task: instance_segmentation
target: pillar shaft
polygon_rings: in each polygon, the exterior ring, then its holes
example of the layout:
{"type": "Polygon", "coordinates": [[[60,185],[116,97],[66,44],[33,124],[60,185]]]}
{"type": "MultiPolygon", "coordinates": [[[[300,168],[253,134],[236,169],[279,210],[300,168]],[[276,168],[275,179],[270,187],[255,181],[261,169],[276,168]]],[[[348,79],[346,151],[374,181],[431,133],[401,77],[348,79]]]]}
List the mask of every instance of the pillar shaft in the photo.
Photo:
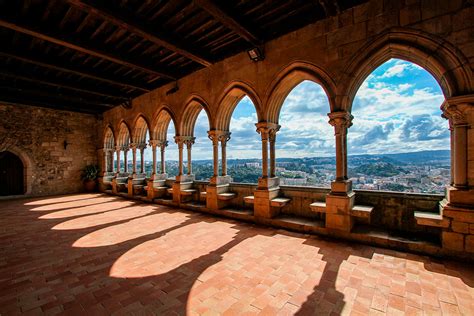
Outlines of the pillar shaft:
{"type": "Polygon", "coordinates": [[[219,150],[218,146],[219,144],[218,135],[217,131],[213,130],[214,131],[208,131],[208,136],[211,141],[212,141],[213,149],[213,176],[214,178],[218,177],[219,173],[219,167],[218,169],[219,163],[218,161],[219,157],[219,150]]]}
{"type": "Polygon", "coordinates": [[[152,149],[152,176],[156,174],[157,162],[157,145],[156,141],[151,142],[150,140],[150,145],[152,149]]]}
{"type": "Polygon", "coordinates": [[[132,151],[132,173],[135,174],[136,174],[136,163],[137,165],[136,149],[137,149],[135,145],[133,143],[130,147],[132,151]]]}
{"type": "Polygon", "coordinates": [[[192,174],[192,143],[190,142],[186,142],[187,150],[187,174],[190,175],[192,174]]]}
{"type": "Polygon", "coordinates": [[[276,139],[276,130],[275,132],[271,132],[269,136],[270,154],[270,177],[275,177],[276,175],[276,151],[275,147],[276,139]]]}
{"type": "Polygon", "coordinates": [[[121,166],[120,161],[120,154],[121,150],[119,149],[117,149],[116,152],[117,159],[116,172],[119,173],[120,173],[121,166]]]}
{"type": "Polygon", "coordinates": [[[169,142],[165,141],[161,144],[160,149],[161,158],[160,163],[160,171],[162,174],[166,173],[166,167],[165,154],[165,150],[168,143],[169,142]]]}
{"type": "Polygon", "coordinates": [[[269,151],[268,144],[270,141],[270,165],[272,166],[270,174],[273,178],[275,175],[275,148],[276,134],[280,128],[280,125],[274,123],[266,122],[261,122],[256,124],[257,132],[261,134],[262,144],[262,178],[268,178],[269,165],[268,152],[269,151]],[[273,144],[271,143],[273,138],[273,144]]]}
{"type": "Polygon", "coordinates": [[[329,118],[330,118],[329,123],[334,126],[335,132],[335,139],[336,161],[336,181],[343,181],[348,179],[347,174],[347,130],[352,124],[352,116],[348,112],[342,111],[334,112],[328,114],[329,118]]]}
{"type": "Polygon", "coordinates": [[[467,187],[467,127],[466,123],[461,125],[455,125],[454,128],[454,180],[454,187],[467,187]]]}
{"type": "Polygon", "coordinates": [[[141,161],[140,169],[140,173],[143,174],[145,173],[144,165],[145,165],[144,157],[144,153],[145,147],[141,147],[140,150],[140,163],[141,161]]]}
{"type": "Polygon", "coordinates": [[[128,149],[124,149],[124,173],[127,173],[128,171],[128,149]]]}
{"type": "Polygon", "coordinates": [[[178,143],[179,159],[179,169],[178,174],[179,176],[183,175],[183,143],[181,142],[182,143],[178,143]]]}

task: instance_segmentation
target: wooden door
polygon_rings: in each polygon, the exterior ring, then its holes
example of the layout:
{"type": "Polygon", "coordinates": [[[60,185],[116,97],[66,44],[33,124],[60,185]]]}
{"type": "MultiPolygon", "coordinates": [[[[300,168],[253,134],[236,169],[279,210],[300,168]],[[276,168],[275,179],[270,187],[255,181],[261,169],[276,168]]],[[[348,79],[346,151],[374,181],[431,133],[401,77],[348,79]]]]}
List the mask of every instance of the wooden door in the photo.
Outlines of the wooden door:
{"type": "Polygon", "coordinates": [[[0,152],[0,196],[15,195],[19,195],[24,194],[24,167],[22,162],[20,158],[14,154],[10,152],[6,151],[7,152],[0,152]]]}

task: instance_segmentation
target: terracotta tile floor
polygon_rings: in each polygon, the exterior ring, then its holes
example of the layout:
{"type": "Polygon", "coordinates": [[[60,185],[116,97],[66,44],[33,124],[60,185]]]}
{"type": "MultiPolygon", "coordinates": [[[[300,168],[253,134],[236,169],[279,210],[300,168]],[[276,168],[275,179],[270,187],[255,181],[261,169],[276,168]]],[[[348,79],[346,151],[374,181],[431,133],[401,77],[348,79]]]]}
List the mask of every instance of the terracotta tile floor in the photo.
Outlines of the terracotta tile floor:
{"type": "Polygon", "coordinates": [[[474,270],[471,265],[420,256],[271,229],[166,207],[129,201],[99,194],[90,194],[0,202],[0,315],[33,314],[102,315],[106,314],[169,315],[255,315],[299,315],[352,314],[356,315],[381,314],[474,314],[474,270]]]}

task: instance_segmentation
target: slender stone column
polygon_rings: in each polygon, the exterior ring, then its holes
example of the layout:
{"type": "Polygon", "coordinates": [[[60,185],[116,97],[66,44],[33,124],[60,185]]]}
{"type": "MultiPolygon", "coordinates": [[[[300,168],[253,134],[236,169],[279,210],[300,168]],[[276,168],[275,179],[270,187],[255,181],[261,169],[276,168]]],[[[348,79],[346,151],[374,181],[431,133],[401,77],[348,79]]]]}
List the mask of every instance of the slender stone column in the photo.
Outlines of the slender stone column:
{"type": "Polygon", "coordinates": [[[347,130],[352,124],[353,116],[344,110],[339,112],[333,112],[328,114],[329,118],[330,118],[329,122],[335,129],[336,160],[336,181],[343,181],[348,179],[347,174],[347,130]]]}
{"type": "Polygon", "coordinates": [[[141,161],[140,169],[140,173],[143,174],[145,173],[145,168],[144,151],[146,147],[146,144],[140,144],[138,147],[140,151],[140,163],[141,161]]]}
{"type": "Polygon", "coordinates": [[[120,173],[121,166],[120,165],[120,156],[121,148],[120,146],[116,146],[116,151],[117,161],[116,172],[117,174],[120,173]]]}
{"type": "Polygon", "coordinates": [[[187,150],[187,174],[190,175],[192,174],[192,145],[193,145],[195,141],[195,137],[190,137],[189,139],[185,139],[184,142],[186,144],[187,150]]]}
{"type": "MultiPolygon", "coordinates": [[[[280,129],[280,125],[274,123],[266,122],[261,122],[256,124],[257,132],[260,133],[262,141],[262,178],[268,178],[268,144],[271,137],[276,137],[276,132],[280,129]],[[274,136],[269,136],[272,134],[274,136]]],[[[270,163],[275,165],[275,156],[274,143],[273,146],[273,153],[270,154],[273,158],[273,162],[270,163]]],[[[275,171],[272,172],[275,173],[275,171]]]]}
{"type": "Polygon", "coordinates": [[[109,157],[110,153],[109,149],[105,148],[104,149],[104,154],[102,168],[102,174],[105,175],[109,170],[109,157]]]}
{"type": "Polygon", "coordinates": [[[135,143],[131,143],[130,146],[131,151],[132,149],[132,174],[135,175],[136,173],[136,164],[137,160],[136,153],[137,145],[135,143]]]}
{"type": "Polygon", "coordinates": [[[124,147],[123,149],[124,153],[124,173],[128,173],[128,153],[129,149],[128,147],[124,147]]]}
{"type": "Polygon", "coordinates": [[[459,108],[459,104],[454,103],[449,103],[446,100],[441,107],[443,117],[449,119],[450,128],[452,131],[452,159],[451,163],[452,167],[452,180],[454,188],[467,188],[468,185],[467,180],[467,132],[469,125],[465,116],[459,108]]]}
{"type": "Polygon", "coordinates": [[[160,170],[162,174],[166,173],[166,165],[165,154],[165,150],[168,145],[168,141],[164,140],[159,143],[161,155],[160,168],[160,170]]]}
{"type": "Polygon", "coordinates": [[[218,137],[218,133],[215,132],[217,131],[208,131],[208,136],[211,141],[212,141],[213,147],[213,177],[218,177],[218,161],[219,157],[218,152],[218,146],[219,142],[218,137]]]}
{"type": "Polygon", "coordinates": [[[269,135],[270,155],[270,177],[276,177],[276,150],[275,146],[276,142],[276,135],[279,129],[280,129],[280,125],[276,126],[278,127],[269,130],[269,135]]]}
{"type": "Polygon", "coordinates": [[[221,143],[221,149],[222,169],[222,176],[227,176],[227,168],[226,149],[226,145],[228,141],[229,141],[231,137],[230,138],[231,133],[229,132],[223,132],[218,135],[218,139],[221,143]]]}
{"type": "Polygon", "coordinates": [[[175,136],[174,139],[178,146],[179,156],[178,175],[178,176],[182,176],[183,174],[183,138],[179,136],[175,136]]]}
{"type": "Polygon", "coordinates": [[[154,140],[149,140],[149,146],[151,146],[152,150],[152,176],[153,178],[156,173],[157,161],[157,155],[156,148],[157,150],[158,141],[154,140]]]}

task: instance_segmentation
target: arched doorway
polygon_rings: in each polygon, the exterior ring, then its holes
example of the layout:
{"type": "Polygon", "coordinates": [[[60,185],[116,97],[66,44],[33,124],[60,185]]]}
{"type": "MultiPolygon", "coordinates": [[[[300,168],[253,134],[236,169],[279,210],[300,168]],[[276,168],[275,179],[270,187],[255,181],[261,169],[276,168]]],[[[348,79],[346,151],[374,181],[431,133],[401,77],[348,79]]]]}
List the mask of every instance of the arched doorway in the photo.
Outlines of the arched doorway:
{"type": "Polygon", "coordinates": [[[17,195],[21,195],[25,193],[24,178],[24,166],[22,160],[17,156],[9,151],[5,151],[0,153],[0,196],[17,195]]]}

